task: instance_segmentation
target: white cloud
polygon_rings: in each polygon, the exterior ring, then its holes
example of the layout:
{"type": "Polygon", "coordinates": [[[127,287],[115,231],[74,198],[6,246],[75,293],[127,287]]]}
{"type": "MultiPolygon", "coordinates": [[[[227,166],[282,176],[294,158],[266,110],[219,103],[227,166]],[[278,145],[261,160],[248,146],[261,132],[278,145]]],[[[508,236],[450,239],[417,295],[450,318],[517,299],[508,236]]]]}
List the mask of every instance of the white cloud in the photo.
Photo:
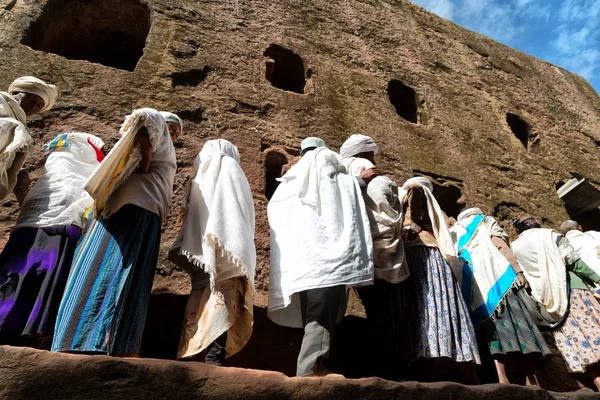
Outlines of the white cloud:
{"type": "Polygon", "coordinates": [[[413,0],[414,3],[444,18],[452,20],[454,15],[455,5],[451,0],[413,0]]]}
{"type": "Polygon", "coordinates": [[[598,44],[600,40],[600,3],[596,0],[565,0],[557,13],[561,23],[554,31],[557,37],[551,42],[551,47],[556,50],[556,54],[551,55],[551,59],[558,64],[576,73],[589,80],[593,79],[600,69],[600,50],[598,50],[598,44]]]}

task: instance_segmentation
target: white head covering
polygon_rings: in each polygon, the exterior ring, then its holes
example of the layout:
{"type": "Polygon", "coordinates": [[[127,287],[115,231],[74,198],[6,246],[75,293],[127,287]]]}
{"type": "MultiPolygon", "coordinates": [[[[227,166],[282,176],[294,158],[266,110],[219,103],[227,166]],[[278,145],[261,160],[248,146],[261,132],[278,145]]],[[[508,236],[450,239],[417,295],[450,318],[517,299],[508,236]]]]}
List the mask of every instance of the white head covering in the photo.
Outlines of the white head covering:
{"type": "Polygon", "coordinates": [[[217,154],[222,153],[232,158],[239,164],[240,160],[239,156],[239,152],[236,146],[224,139],[217,139],[213,140],[210,140],[205,143],[202,149],[199,154],[199,162],[204,163],[214,155],[217,154]]]}
{"type": "Polygon", "coordinates": [[[166,121],[167,122],[171,122],[175,123],[179,125],[181,130],[181,133],[183,133],[183,122],[181,118],[176,114],[166,111],[160,111],[160,113],[166,121]]]}
{"type": "Polygon", "coordinates": [[[308,148],[315,147],[317,148],[322,147],[326,147],[325,141],[321,139],[316,137],[309,137],[304,139],[301,143],[301,151],[303,151],[308,148]]]}
{"type": "Polygon", "coordinates": [[[414,177],[409,179],[403,184],[402,189],[406,190],[410,187],[416,184],[426,187],[431,192],[433,192],[434,188],[432,182],[428,179],[424,177],[414,177]]]}
{"type": "Polygon", "coordinates": [[[351,157],[356,155],[360,153],[369,152],[377,152],[378,146],[371,137],[365,135],[359,134],[353,134],[343,144],[340,149],[340,155],[343,157],[351,157]]]}
{"type": "Polygon", "coordinates": [[[41,112],[51,109],[55,102],[58,96],[58,91],[56,86],[46,83],[40,79],[32,76],[25,76],[16,79],[9,87],[8,91],[11,95],[17,92],[30,93],[38,96],[42,98],[45,105],[40,111],[41,112]]]}
{"type": "Polygon", "coordinates": [[[476,207],[472,207],[474,208],[468,208],[464,210],[458,215],[457,220],[458,221],[460,221],[469,217],[477,215],[483,215],[483,214],[482,210],[476,207]]]}

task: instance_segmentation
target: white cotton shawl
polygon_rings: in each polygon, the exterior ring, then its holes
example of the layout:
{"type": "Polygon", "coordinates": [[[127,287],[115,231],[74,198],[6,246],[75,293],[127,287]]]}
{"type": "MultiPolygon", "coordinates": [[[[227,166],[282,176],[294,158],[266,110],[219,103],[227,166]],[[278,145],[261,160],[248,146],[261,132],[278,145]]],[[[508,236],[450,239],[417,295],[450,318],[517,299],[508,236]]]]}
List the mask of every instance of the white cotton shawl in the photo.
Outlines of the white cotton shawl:
{"type": "Polygon", "coordinates": [[[254,242],[255,224],[255,213],[251,189],[247,180],[239,164],[239,157],[237,148],[224,139],[216,139],[206,143],[196,159],[191,179],[188,184],[184,201],[185,219],[171,250],[179,255],[184,255],[189,262],[178,265],[193,275],[200,269],[210,276],[210,285],[213,289],[217,282],[236,277],[246,276],[253,285],[256,262],[256,251],[254,242]],[[223,256],[221,264],[216,263],[218,254],[223,256]]]}
{"type": "Polygon", "coordinates": [[[176,160],[175,151],[164,118],[155,109],[143,108],[134,111],[126,117],[120,131],[121,138],[86,182],[84,188],[95,199],[95,213],[105,218],[109,217],[125,204],[135,204],[159,215],[162,221],[166,219],[173,192],[173,182],[176,169],[176,160]],[[146,174],[135,172],[142,158],[140,147],[137,143],[137,133],[142,126],[146,126],[153,150],[150,171],[146,174]]]}
{"type": "MultiPolygon", "coordinates": [[[[382,279],[391,283],[399,283],[407,279],[410,274],[401,237],[402,227],[402,217],[398,193],[398,186],[388,176],[378,176],[371,180],[363,192],[363,196],[370,224],[373,246],[374,275],[376,279],[382,279]]],[[[367,159],[352,157],[343,158],[343,163],[349,175],[358,177],[363,169],[375,168],[373,164],[367,159]]]]}
{"type": "Polygon", "coordinates": [[[57,146],[44,146],[49,154],[45,163],[43,175],[38,179],[25,198],[20,216],[14,229],[25,227],[45,227],[74,225],[83,228],[85,224],[84,213],[93,205],[93,200],[83,188],[83,184],[99,164],[96,151],[88,141],[94,144],[99,150],[104,144],[100,138],[86,133],[74,132],[60,135],[49,144],[57,143],[57,146]]]}
{"type": "Polygon", "coordinates": [[[371,137],[365,135],[359,134],[353,134],[344,142],[340,149],[340,154],[343,158],[350,157],[354,156],[360,153],[373,152],[377,152],[378,146],[371,137]]]}
{"type": "Polygon", "coordinates": [[[592,270],[598,274],[600,274],[600,240],[596,240],[593,233],[587,232],[582,232],[578,230],[572,230],[567,232],[565,236],[583,262],[589,266],[592,270]]]}
{"type": "Polygon", "coordinates": [[[463,263],[457,264],[457,252],[447,224],[445,216],[431,190],[433,186],[431,182],[425,178],[421,177],[415,177],[406,181],[403,186],[403,190],[400,194],[400,200],[403,205],[408,201],[408,191],[411,187],[416,186],[422,188],[427,200],[427,205],[428,215],[432,225],[433,233],[440,251],[448,263],[455,269],[456,267],[461,268],[463,263]]]}
{"type": "MultiPolygon", "coordinates": [[[[359,185],[355,179],[346,174],[339,155],[326,148],[317,148],[304,155],[281,179],[281,183],[268,204],[268,215],[271,232],[271,261],[268,317],[278,324],[291,327],[303,327],[298,293],[305,290],[343,285],[352,286],[370,283],[373,279],[372,244],[368,218],[359,185]]],[[[338,317],[343,317],[343,312],[338,317]]]]}
{"type": "Polygon", "coordinates": [[[550,229],[532,228],[521,233],[518,239],[511,244],[514,253],[530,285],[533,298],[544,305],[550,315],[558,321],[562,318],[567,311],[569,301],[567,292],[566,271],[565,261],[555,241],[560,236],[550,229]]]}
{"type": "Polygon", "coordinates": [[[343,157],[342,162],[347,172],[350,176],[359,177],[362,170],[367,169],[375,168],[375,165],[367,159],[355,157],[343,157]]]}
{"type": "Polygon", "coordinates": [[[26,159],[30,153],[33,145],[33,141],[26,126],[26,117],[23,110],[10,94],[4,92],[0,92],[0,199],[4,198],[13,191],[17,181],[17,176],[26,159]]]}
{"type": "Polygon", "coordinates": [[[250,186],[239,164],[239,154],[237,148],[225,139],[207,141],[195,161],[192,177],[187,186],[183,206],[185,213],[184,222],[169,253],[169,258],[188,273],[192,279],[192,291],[189,298],[177,358],[189,357],[201,352],[224,332],[228,332],[226,348],[228,358],[246,345],[252,333],[254,282],[256,255],[254,240],[255,224],[255,210],[250,186]]]}
{"type": "Polygon", "coordinates": [[[397,185],[389,178],[385,176],[377,176],[369,183],[365,194],[365,203],[371,226],[371,233],[373,240],[373,258],[375,269],[375,278],[382,279],[391,283],[399,283],[405,281],[410,275],[401,237],[402,227],[402,217],[397,185]]]}
{"type": "Polygon", "coordinates": [[[496,225],[494,218],[483,216],[480,209],[475,208],[467,210],[459,215],[456,222],[450,231],[456,239],[457,249],[459,257],[466,261],[462,269],[454,271],[457,281],[460,285],[466,303],[469,307],[474,325],[476,326],[489,318],[500,304],[508,291],[513,285],[517,277],[509,262],[495,246],[491,238],[493,234],[490,227],[496,225]]]}

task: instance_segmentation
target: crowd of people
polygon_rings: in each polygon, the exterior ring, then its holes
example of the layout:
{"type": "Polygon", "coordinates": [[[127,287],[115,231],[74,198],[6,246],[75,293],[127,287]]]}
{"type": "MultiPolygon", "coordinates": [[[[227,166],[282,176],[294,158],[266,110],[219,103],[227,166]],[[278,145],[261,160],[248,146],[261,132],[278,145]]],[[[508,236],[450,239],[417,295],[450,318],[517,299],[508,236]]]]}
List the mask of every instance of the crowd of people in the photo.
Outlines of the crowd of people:
{"type": "MultiPolygon", "coordinates": [[[[541,332],[550,331],[570,373],[588,373],[600,389],[600,308],[594,292],[600,282],[600,232],[583,232],[577,221],[565,221],[558,232],[542,227],[534,217],[525,216],[512,221],[520,236],[513,243],[498,222],[475,207],[463,209],[452,226],[435,198],[433,182],[424,177],[413,177],[400,186],[375,166],[376,143],[369,136],[353,134],[336,153],[321,138],[309,137],[301,142],[301,158],[282,177],[267,207],[271,242],[268,317],[277,324],[305,330],[297,363],[297,376],[340,377],[327,368],[337,325],[346,313],[349,289],[356,288],[379,348],[409,366],[426,372],[426,380],[437,381],[453,370],[461,371],[465,383],[476,383],[483,352],[491,354],[500,383],[509,383],[508,371],[520,371],[527,385],[537,385],[536,366],[552,355],[541,332]]],[[[139,357],[163,226],[172,200],[177,165],[174,144],[183,129],[183,121],[175,114],[142,107],[127,115],[120,129],[120,139],[105,157],[102,140],[90,133],[73,132],[61,134],[42,147],[47,156],[42,176],[21,200],[21,213],[0,256],[0,333],[3,343],[39,345],[51,339],[51,351],[139,357]]],[[[226,139],[207,140],[197,157],[182,202],[183,224],[169,252],[169,259],[191,276],[192,287],[185,313],[177,359],[198,359],[202,354],[206,363],[219,365],[246,345],[252,333],[256,251],[254,243],[255,209],[250,185],[241,167],[239,150],[226,139]]],[[[21,77],[0,95],[0,199],[19,189],[18,174],[35,143],[27,128],[27,116],[50,109],[58,96],[57,88],[33,77],[21,77]]]]}

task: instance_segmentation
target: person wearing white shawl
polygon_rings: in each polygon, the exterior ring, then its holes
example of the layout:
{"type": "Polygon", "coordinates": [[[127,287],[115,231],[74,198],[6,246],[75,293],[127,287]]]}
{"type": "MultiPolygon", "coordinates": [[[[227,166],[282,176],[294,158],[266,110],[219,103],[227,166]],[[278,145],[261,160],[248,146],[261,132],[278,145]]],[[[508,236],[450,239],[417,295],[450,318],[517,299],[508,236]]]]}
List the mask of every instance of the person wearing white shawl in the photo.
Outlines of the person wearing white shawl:
{"type": "Polygon", "coordinates": [[[189,274],[192,279],[192,291],[188,300],[177,358],[193,357],[209,347],[205,362],[211,364],[222,365],[224,359],[237,353],[246,345],[252,333],[254,281],[256,261],[256,251],[254,242],[255,222],[255,210],[250,186],[240,166],[238,149],[226,139],[207,141],[195,161],[191,178],[188,183],[183,201],[184,219],[182,226],[169,253],[169,259],[189,274]]]}
{"type": "Polygon", "coordinates": [[[520,264],[531,287],[531,295],[558,324],[552,327],[556,345],[564,359],[570,373],[587,373],[593,379],[596,386],[600,389],[600,329],[600,306],[585,283],[596,284],[600,281],[600,276],[587,266],[564,237],[550,229],[544,229],[535,218],[526,216],[512,221],[520,237],[512,243],[511,247],[520,264]]]}
{"type": "Polygon", "coordinates": [[[26,196],[20,215],[7,243],[0,255],[0,334],[12,339],[22,336],[35,339],[52,337],[58,308],[68,277],[74,252],[86,224],[85,212],[93,205],[93,200],[83,188],[83,184],[102,159],[102,140],[90,134],[73,132],[60,135],[43,147],[47,157],[42,175],[26,196]]]}
{"type": "Polygon", "coordinates": [[[164,111],[160,111],[161,114],[167,123],[167,126],[173,142],[177,139],[179,135],[183,133],[183,122],[181,118],[176,114],[170,112],[164,111]]]}
{"type": "Polygon", "coordinates": [[[305,329],[297,366],[297,376],[319,376],[329,374],[323,362],[329,357],[335,325],[345,315],[348,287],[372,283],[373,277],[372,244],[367,213],[357,181],[346,174],[339,155],[325,147],[324,141],[318,138],[307,138],[302,143],[301,148],[303,156],[283,177],[268,205],[268,215],[271,232],[271,261],[268,315],[271,320],[280,325],[305,329]]]}
{"type": "MultiPolygon", "coordinates": [[[[39,112],[49,110],[55,102],[58,95],[56,87],[48,84],[35,77],[26,76],[17,79],[11,84],[7,92],[0,92],[0,200],[12,192],[17,184],[17,176],[32,149],[33,141],[26,125],[26,118],[39,112]]],[[[19,193],[23,190],[16,190],[18,201],[22,202],[25,193],[19,193]]]]}
{"type": "MultiPolygon", "coordinates": [[[[365,309],[369,323],[377,338],[390,349],[395,349],[402,334],[399,320],[401,313],[400,294],[403,288],[399,284],[408,278],[409,273],[401,237],[402,225],[402,217],[397,184],[386,176],[381,176],[375,165],[374,155],[377,150],[377,144],[370,137],[363,135],[352,135],[345,141],[340,150],[342,161],[349,175],[354,176],[361,187],[370,224],[371,235],[373,240],[374,284],[358,288],[357,291],[365,309]]],[[[386,367],[398,359],[394,352],[388,351],[378,355],[381,359],[374,364],[383,368],[375,375],[392,378],[394,370],[386,367]]]]}
{"type": "Polygon", "coordinates": [[[583,232],[583,228],[576,221],[568,220],[561,224],[561,232],[563,236],[565,236],[576,252],[587,265],[598,274],[600,274],[600,232],[592,231],[583,232]]]}
{"type": "Polygon", "coordinates": [[[461,294],[459,283],[452,270],[462,266],[457,257],[457,253],[443,213],[432,193],[433,185],[427,178],[415,177],[406,181],[402,188],[401,200],[403,213],[403,228],[402,235],[410,276],[406,282],[404,293],[405,308],[404,312],[406,325],[405,348],[410,363],[421,359],[431,378],[436,379],[437,374],[444,371],[444,363],[453,365],[446,365],[446,370],[459,367],[463,374],[464,382],[475,383],[474,364],[481,363],[474,330],[470,317],[468,308],[461,294]]]}
{"type": "Polygon", "coordinates": [[[87,352],[126,356],[138,356],[160,247],[161,225],[166,218],[173,193],[173,182],[176,169],[176,155],[165,119],[154,109],[145,108],[133,111],[125,120],[121,128],[121,138],[102,162],[94,171],[83,186],[94,200],[94,213],[96,217],[82,239],[75,254],[71,273],[59,311],[52,347],[52,351],[87,352]]]}
{"type": "Polygon", "coordinates": [[[505,371],[505,363],[516,368],[524,366],[526,386],[539,386],[535,373],[537,363],[541,356],[548,356],[552,354],[518,294],[518,290],[524,290],[528,285],[519,265],[508,247],[508,236],[493,217],[485,216],[479,208],[469,208],[462,211],[457,217],[457,221],[450,230],[455,240],[459,257],[464,260],[462,270],[455,273],[461,285],[463,297],[470,310],[473,323],[477,332],[488,346],[495,363],[500,383],[510,383],[505,371]]]}
{"type": "Polygon", "coordinates": [[[357,178],[361,187],[364,188],[373,179],[380,174],[378,169],[375,166],[374,156],[378,149],[377,145],[371,137],[360,134],[353,134],[344,142],[340,149],[340,155],[342,156],[343,164],[346,168],[348,174],[357,178]]]}

